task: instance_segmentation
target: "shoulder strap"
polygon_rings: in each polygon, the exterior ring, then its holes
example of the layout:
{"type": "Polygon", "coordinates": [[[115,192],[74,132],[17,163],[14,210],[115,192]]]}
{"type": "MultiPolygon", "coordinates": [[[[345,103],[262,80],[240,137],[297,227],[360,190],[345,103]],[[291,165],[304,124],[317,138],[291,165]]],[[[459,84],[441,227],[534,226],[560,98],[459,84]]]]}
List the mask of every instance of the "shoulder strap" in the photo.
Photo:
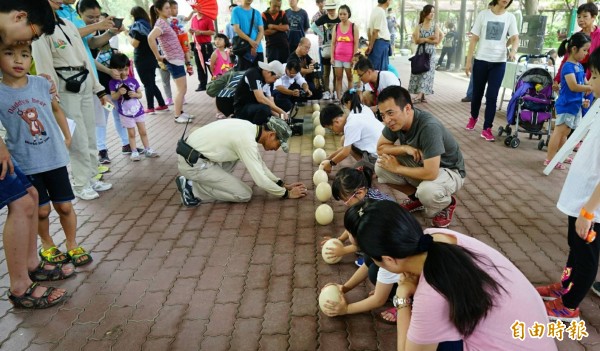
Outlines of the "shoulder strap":
{"type": "Polygon", "coordinates": [[[378,94],[378,89],[380,81],[380,75],[381,71],[378,71],[376,85],[374,91],[375,96],[379,95],[378,94]]]}
{"type": "Polygon", "coordinates": [[[253,9],[251,17],[251,21],[248,35],[250,38],[253,29],[255,13],[258,10],[253,9]]]}

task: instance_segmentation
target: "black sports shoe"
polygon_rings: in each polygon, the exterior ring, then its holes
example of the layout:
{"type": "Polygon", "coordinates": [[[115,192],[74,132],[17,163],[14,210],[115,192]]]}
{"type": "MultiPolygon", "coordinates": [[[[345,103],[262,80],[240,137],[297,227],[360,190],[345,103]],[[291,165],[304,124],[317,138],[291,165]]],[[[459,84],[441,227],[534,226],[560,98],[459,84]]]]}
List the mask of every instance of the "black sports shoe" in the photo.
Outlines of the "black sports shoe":
{"type": "Polygon", "coordinates": [[[105,148],[104,150],[100,150],[98,154],[98,159],[100,164],[110,164],[111,162],[111,161],[108,155],[108,152],[105,148]]]}
{"type": "Polygon", "coordinates": [[[183,205],[187,207],[196,207],[201,204],[201,200],[195,197],[193,193],[192,187],[188,184],[186,178],[182,176],[176,177],[176,184],[179,191],[181,195],[181,200],[183,205]]]}
{"type": "Polygon", "coordinates": [[[469,97],[465,97],[461,99],[461,102],[471,102],[472,100],[473,99],[469,97]]]}

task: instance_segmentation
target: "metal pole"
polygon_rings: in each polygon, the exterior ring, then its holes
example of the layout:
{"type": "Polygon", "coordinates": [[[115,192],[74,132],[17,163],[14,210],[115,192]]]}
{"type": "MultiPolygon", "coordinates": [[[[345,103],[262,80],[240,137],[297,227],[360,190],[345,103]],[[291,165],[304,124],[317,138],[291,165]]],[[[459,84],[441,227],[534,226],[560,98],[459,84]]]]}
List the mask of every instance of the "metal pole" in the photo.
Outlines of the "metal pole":
{"type": "Polygon", "coordinates": [[[400,18],[401,16],[400,31],[400,48],[403,49],[404,49],[404,43],[405,23],[405,0],[401,0],[401,4],[400,9],[401,7],[401,11],[400,18]]]}
{"type": "Polygon", "coordinates": [[[466,32],[465,30],[466,24],[466,10],[467,0],[461,0],[461,5],[458,24],[458,35],[460,39],[457,46],[455,54],[455,69],[461,69],[463,66],[465,55],[463,45],[464,40],[466,32]]]}

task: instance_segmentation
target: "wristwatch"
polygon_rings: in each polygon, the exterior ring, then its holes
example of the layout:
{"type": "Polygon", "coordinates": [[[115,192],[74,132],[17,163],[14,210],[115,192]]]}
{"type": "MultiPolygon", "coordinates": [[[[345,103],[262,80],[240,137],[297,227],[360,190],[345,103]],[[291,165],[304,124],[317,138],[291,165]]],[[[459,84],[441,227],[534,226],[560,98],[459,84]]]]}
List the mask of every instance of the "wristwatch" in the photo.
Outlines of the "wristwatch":
{"type": "Polygon", "coordinates": [[[394,307],[398,308],[411,307],[412,305],[413,300],[410,298],[401,298],[395,295],[392,300],[394,307]]]}

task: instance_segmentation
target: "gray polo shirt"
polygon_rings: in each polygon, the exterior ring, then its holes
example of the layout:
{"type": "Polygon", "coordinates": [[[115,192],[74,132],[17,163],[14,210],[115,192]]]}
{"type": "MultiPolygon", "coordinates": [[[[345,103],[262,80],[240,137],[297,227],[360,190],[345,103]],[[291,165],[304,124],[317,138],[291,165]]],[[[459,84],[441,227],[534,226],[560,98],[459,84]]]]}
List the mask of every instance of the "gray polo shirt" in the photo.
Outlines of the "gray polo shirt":
{"type": "Polygon", "coordinates": [[[414,118],[410,129],[406,132],[402,131],[394,132],[387,127],[384,128],[382,133],[385,138],[393,142],[398,140],[401,145],[408,145],[423,151],[423,159],[427,159],[441,155],[440,167],[456,170],[460,173],[463,179],[466,175],[464,159],[457,142],[453,136],[441,123],[438,119],[434,117],[431,113],[414,108],[414,118]]]}

